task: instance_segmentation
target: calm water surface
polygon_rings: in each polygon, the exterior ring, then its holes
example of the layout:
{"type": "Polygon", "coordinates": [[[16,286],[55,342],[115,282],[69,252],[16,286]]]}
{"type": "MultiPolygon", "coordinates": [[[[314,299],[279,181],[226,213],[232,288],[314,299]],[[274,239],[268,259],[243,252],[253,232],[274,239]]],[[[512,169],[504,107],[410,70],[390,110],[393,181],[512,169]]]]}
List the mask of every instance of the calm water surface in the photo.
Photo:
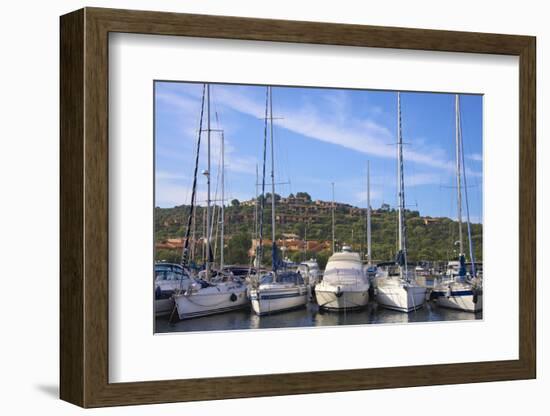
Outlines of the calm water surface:
{"type": "Polygon", "coordinates": [[[215,315],[170,323],[167,316],[156,318],[156,332],[159,333],[254,329],[305,327],[372,324],[382,324],[422,322],[450,321],[482,319],[482,312],[474,313],[465,312],[442,308],[431,302],[427,302],[422,309],[407,314],[400,312],[388,310],[380,307],[374,302],[370,302],[368,306],[361,310],[342,312],[328,312],[319,309],[317,304],[311,302],[305,307],[290,311],[259,317],[250,309],[246,309],[215,315]]]}

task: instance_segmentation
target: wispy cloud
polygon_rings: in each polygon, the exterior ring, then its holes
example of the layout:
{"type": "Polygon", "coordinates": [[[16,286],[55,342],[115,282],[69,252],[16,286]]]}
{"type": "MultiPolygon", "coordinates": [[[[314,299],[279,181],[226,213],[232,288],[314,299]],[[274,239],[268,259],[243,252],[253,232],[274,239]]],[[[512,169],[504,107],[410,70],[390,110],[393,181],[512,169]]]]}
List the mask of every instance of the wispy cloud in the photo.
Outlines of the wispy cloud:
{"type": "Polygon", "coordinates": [[[155,177],[157,181],[160,180],[187,180],[189,176],[182,174],[176,173],[159,170],[158,169],[155,173],[155,177]]]}
{"type": "Polygon", "coordinates": [[[477,153],[474,153],[467,155],[467,158],[474,161],[482,162],[483,158],[481,154],[477,153]]]}
{"type": "Polygon", "coordinates": [[[407,175],[405,179],[405,183],[406,187],[413,187],[418,186],[440,184],[441,182],[441,175],[436,174],[432,173],[412,173],[414,174],[407,175]]]}
{"type": "MultiPolygon", "coordinates": [[[[155,191],[155,205],[162,207],[171,207],[190,203],[191,197],[191,186],[183,185],[163,180],[157,180],[155,191]]],[[[197,194],[197,200],[202,200],[206,199],[206,192],[200,190],[197,194]]]]}
{"type": "MultiPolygon", "coordinates": [[[[321,105],[312,104],[302,105],[298,108],[286,108],[278,106],[277,111],[284,118],[273,121],[279,126],[293,132],[309,138],[340,146],[375,157],[395,158],[395,147],[390,145],[396,141],[392,133],[387,127],[368,118],[356,118],[351,116],[351,112],[347,111],[347,105],[344,98],[334,95],[328,100],[333,112],[321,111],[321,105]]],[[[265,111],[265,105],[239,92],[233,88],[216,87],[216,98],[221,105],[254,117],[262,117],[265,111]]],[[[407,149],[406,156],[408,161],[448,171],[453,169],[452,162],[445,159],[444,154],[440,149],[432,150],[423,148],[422,151],[407,149]]]]}
{"type": "MultiPolygon", "coordinates": [[[[368,195],[366,190],[362,191],[360,191],[355,194],[356,199],[357,203],[361,206],[365,206],[367,205],[368,195]]],[[[373,206],[374,201],[377,201],[382,199],[383,197],[383,193],[381,189],[379,189],[371,188],[370,193],[371,206],[373,206]]]]}
{"type": "MultiPolygon", "coordinates": [[[[155,206],[166,207],[172,207],[191,203],[192,188],[191,184],[187,185],[167,180],[157,180],[155,190],[155,206]]],[[[203,186],[197,189],[196,200],[198,206],[206,206],[207,200],[207,193],[203,186]]],[[[239,192],[232,192],[226,196],[225,204],[228,205],[230,200],[235,199],[242,201],[250,199],[250,196],[239,192]]],[[[211,195],[212,204],[220,205],[220,201],[218,200],[214,201],[216,198],[214,194],[211,195]]]]}

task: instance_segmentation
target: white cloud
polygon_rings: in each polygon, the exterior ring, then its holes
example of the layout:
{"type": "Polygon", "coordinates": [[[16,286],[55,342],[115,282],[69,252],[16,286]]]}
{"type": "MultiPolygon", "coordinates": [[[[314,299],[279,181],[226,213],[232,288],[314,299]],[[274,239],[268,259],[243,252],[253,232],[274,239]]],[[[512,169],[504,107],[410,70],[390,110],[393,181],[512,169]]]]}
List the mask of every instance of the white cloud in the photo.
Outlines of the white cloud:
{"type": "MultiPolygon", "coordinates": [[[[371,186],[370,195],[370,199],[371,205],[372,207],[374,205],[374,201],[381,200],[383,197],[383,193],[380,189],[376,189],[372,187],[371,186]]],[[[368,197],[366,189],[362,191],[358,192],[355,195],[357,201],[360,206],[367,206],[367,201],[368,197]]]]}
{"type": "MultiPolygon", "coordinates": [[[[298,109],[277,107],[278,115],[285,118],[273,121],[278,125],[288,130],[310,138],[345,147],[352,150],[374,156],[386,158],[395,158],[395,147],[390,145],[396,142],[390,129],[370,119],[364,119],[352,118],[347,110],[347,104],[336,96],[331,99],[332,113],[321,112],[319,106],[313,105],[302,105],[298,109]]],[[[229,88],[216,87],[216,98],[221,105],[254,117],[262,117],[265,113],[265,105],[229,88]]],[[[440,149],[416,151],[411,149],[405,151],[406,159],[413,162],[449,171],[453,168],[452,162],[446,160],[440,149]]]]}
{"type": "Polygon", "coordinates": [[[406,176],[404,180],[406,187],[410,187],[426,185],[441,184],[441,175],[430,173],[415,173],[406,176]]]}
{"type": "MultiPolygon", "coordinates": [[[[182,185],[160,179],[156,184],[155,191],[155,206],[166,207],[171,207],[190,203],[191,197],[191,186],[182,185]]],[[[197,194],[197,200],[201,200],[206,199],[206,192],[200,190],[197,194]]]]}
{"type": "Polygon", "coordinates": [[[481,154],[477,153],[475,153],[467,155],[467,158],[474,161],[482,162],[483,158],[481,154]]]}
{"type": "MultiPolygon", "coordinates": [[[[309,138],[341,146],[359,152],[377,157],[395,159],[395,137],[387,127],[369,118],[353,118],[349,109],[350,102],[342,91],[324,95],[323,102],[331,111],[323,111],[319,103],[301,102],[297,108],[285,108],[274,103],[276,116],[282,116],[282,119],[276,119],[274,123],[283,128],[309,138]]],[[[256,99],[242,93],[236,87],[215,86],[211,95],[219,105],[256,118],[263,118],[265,114],[265,101],[256,99]]],[[[415,148],[405,146],[404,155],[406,161],[450,172],[455,171],[454,162],[448,159],[442,149],[427,145],[423,138],[409,140],[415,148]]],[[[226,157],[228,170],[250,174],[254,173],[256,162],[254,158],[239,157],[226,134],[226,157]]],[[[200,97],[194,92],[185,97],[181,94],[163,92],[162,99],[183,110],[200,111],[200,97]]],[[[212,146],[214,161],[219,154],[219,141],[214,140],[212,146]]],[[[481,173],[469,170],[467,174],[481,178],[481,173]]],[[[475,154],[468,157],[482,157],[475,154]]]]}
{"type": "Polygon", "coordinates": [[[162,171],[157,170],[155,173],[155,178],[157,181],[160,180],[184,180],[188,179],[188,176],[183,174],[176,173],[165,171],[160,170],[162,171]]]}

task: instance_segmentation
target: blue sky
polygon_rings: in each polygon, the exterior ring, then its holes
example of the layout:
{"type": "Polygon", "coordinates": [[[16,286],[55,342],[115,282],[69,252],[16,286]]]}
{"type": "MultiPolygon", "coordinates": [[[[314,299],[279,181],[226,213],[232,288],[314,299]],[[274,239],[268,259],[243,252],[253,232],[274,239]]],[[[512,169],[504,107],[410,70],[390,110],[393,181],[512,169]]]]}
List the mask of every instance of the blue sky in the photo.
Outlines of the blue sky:
{"type": "MultiPolygon", "coordinates": [[[[397,93],[389,91],[349,90],[320,88],[273,87],[275,155],[276,182],[291,182],[277,187],[276,192],[284,196],[306,190],[314,199],[331,200],[331,182],[335,183],[336,200],[362,207],[366,207],[366,164],[371,161],[371,205],[376,208],[385,203],[396,206],[396,139],[397,93]]],[[[454,94],[404,92],[401,93],[406,204],[411,209],[419,210],[422,215],[456,217],[454,94]]],[[[155,206],[170,207],[190,202],[194,157],[200,113],[203,84],[175,82],[155,82],[155,153],[156,173],[155,206]]],[[[254,197],[256,164],[261,172],[266,86],[212,84],[211,89],[211,128],[225,130],[226,198],[244,200],[254,197]]],[[[461,112],[471,218],[473,222],[482,222],[482,95],[460,95],[461,112]]],[[[211,140],[212,158],[212,198],[215,197],[220,158],[221,136],[213,131],[211,140]]],[[[202,174],[199,178],[199,201],[205,201],[206,183],[202,174]]],[[[206,168],[206,135],[204,135],[199,170],[206,168]]],[[[268,148],[268,176],[271,157],[268,148]]]]}

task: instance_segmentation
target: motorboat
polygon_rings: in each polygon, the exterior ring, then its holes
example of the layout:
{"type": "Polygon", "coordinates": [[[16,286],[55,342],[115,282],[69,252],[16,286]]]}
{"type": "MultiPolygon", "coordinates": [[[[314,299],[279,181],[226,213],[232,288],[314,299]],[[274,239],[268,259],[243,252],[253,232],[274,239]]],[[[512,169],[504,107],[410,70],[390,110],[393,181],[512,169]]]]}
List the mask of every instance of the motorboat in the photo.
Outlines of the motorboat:
{"type": "Polygon", "coordinates": [[[154,306],[155,316],[160,316],[171,313],[174,307],[173,295],[178,292],[187,290],[188,287],[191,282],[191,278],[181,265],[173,263],[159,262],[154,265],[155,282],[154,299],[154,306]]]}
{"type": "Polygon", "coordinates": [[[350,247],[344,245],[342,252],[333,254],[328,261],[323,276],[323,280],[315,288],[316,300],[321,308],[331,310],[341,310],[361,308],[367,305],[369,298],[369,290],[370,286],[366,272],[359,254],[351,251],[350,247]]]}

